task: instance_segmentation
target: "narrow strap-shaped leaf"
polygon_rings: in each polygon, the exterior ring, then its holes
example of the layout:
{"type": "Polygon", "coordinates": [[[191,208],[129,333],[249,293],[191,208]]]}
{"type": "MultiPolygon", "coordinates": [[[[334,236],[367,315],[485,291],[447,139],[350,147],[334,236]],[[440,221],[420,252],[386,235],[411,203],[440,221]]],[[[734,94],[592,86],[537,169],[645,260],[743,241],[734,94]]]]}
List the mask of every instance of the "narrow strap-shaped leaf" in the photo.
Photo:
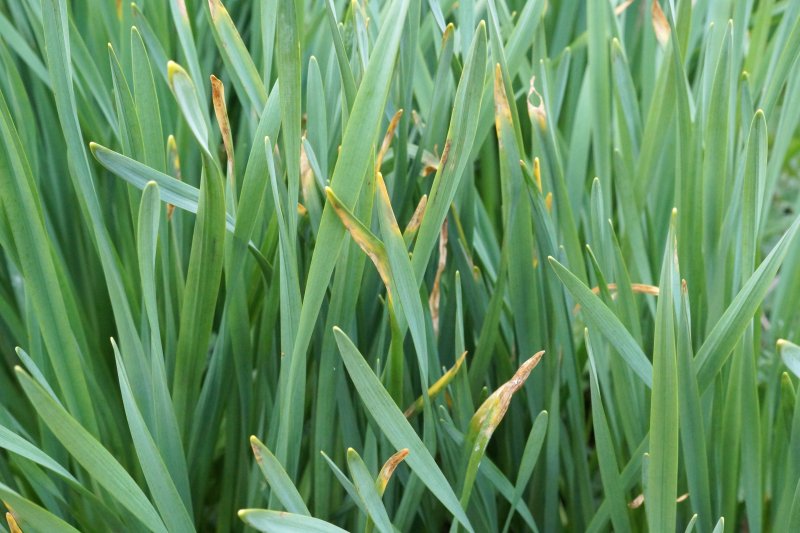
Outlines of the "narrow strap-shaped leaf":
{"type": "Polygon", "coordinates": [[[182,113],[200,146],[203,164],[197,210],[197,217],[193,232],[192,243],[182,307],[175,358],[175,371],[172,388],[176,415],[184,436],[188,436],[192,410],[198,396],[214,319],[222,272],[226,222],[226,211],[223,180],[220,169],[209,148],[209,133],[201,111],[198,95],[190,77],[179,65],[171,62],[168,67],[170,86],[182,113]]]}
{"type": "Polygon", "coordinates": [[[242,100],[246,99],[252,110],[259,111],[263,108],[267,100],[267,92],[260,75],[245,45],[228,12],[220,0],[209,0],[207,4],[212,24],[212,31],[225,64],[231,74],[234,85],[242,100]]]}
{"type": "Polygon", "coordinates": [[[137,484],[109,452],[76,420],[60,406],[25,372],[17,366],[16,373],[25,393],[46,425],[82,467],[123,506],[129,510],[145,525],[153,531],[167,531],[157,512],[137,484]]]}
{"type": "Polygon", "coordinates": [[[695,356],[694,365],[701,394],[709,387],[722,367],[761,303],[800,228],[800,217],[798,217],[780,239],[769,254],[750,277],[714,326],[695,356]]]}
{"type": "Polygon", "coordinates": [[[184,532],[188,533],[195,530],[192,520],[164,462],[162,455],[145,423],[132,391],[118,348],[112,339],[121,391],[127,419],[138,458],[154,500],[169,531],[184,532]]]}
{"type": "Polygon", "coordinates": [[[581,306],[582,314],[588,325],[602,334],[606,339],[618,352],[623,359],[648,387],[652,387],[652,365],[640,347],[617,317],[594,293],[563,265],[550,256],[549,261],[554,269],[556,274],[570,293],[581,306]]]}
{"type": "Polygon", "coordinates": [[[347,457],[348,467],[356,489],[363,502],[371,520],[382,533],[391,533],[393,530],[392,525],[387,512],[381,500],[381,497],[376,488],[373,478],[364,462],[354,449],[350,448],[347,451],[347,457]]]}
{"type": "Polygon", "coordinates": [[[470,523],[453,490],[423,443],[391,398],[356,347],[343,331],[335,327],[334,332],[341,356],[364,405],[381,428],[387,438],[397,449],[408,448],[409,452],[407,463],[425,485],[468,530],[473,531],[470,523]]]}
{"type": "Polygon", "coordinates": [[[256,436],[251,436],[250,441],[251,446],[260,470],[283,506],[290,512],[306,516],[311,516],[301,496],[280,463],[265,445],[256,436]]]}
{"type": "MultiPolygon", "coordinates": [[[[163,350],[157,300],[157,288],[155,272],[161,205],[158,186],[151,181],[144,189],[141,200],[137,229],[137,248],[144,306],[150,330],[150,363],[153,394],[152,399],[155,427],[150,430],[159,452],[163,458],[188,513],[192,515],[192,507],[187,466],[173,404],[170,395],[163,350]]],[[[130,409],[138,408],[134,403],[130,409]]],[[[145,439],[143,445],[149,446],[145,439]]]]}
{"type": "Polygon", "coordinates": [[[346,531],[330,523],[311,517],[289,513],[276,511],[253,509],[239,510],[239,517],[249,526],[266,533],[285,533],[296,532],[319,533],[347,533],[346,531]]]}
{"type": "Polygon", "coordinates": [[[675,316],[674,285],[679,276],[675,237],[676,210],[673,215],[662,265],[655,329],[653,381],[650,418],[650,458],[647,474],[647,486],[645,492],[645,502],[648,525],[652,531],[674,531],[676,527],[676,502],[678,478],[678,442],[679,424],[677,362],[677,350],[675,336],[675,316]]]}
{"type": "Polygon", "coordinates": [[[84,362],[79,345],[68,319],[67,310],[44,224],[41,202],[21,142],[11,118],[4,96],[0,92],[0,137],[3,145],[0,149],[0,167],[3,177],[0,181],[0,189],[5,215],[16,222],[10,226],[21,258],[18,266],[29,281],[26,290],[38,321],[44,343],[48,350],[61,355],[50,358],[67,407],[92,433],[97,433],[95,410],[90,400],[88,386],[82,368],[84,362]]]}
{"type": "MultiPolygon", "coordinates": [[[[344,136],[339,157],[331,179],[331,187],[348,207],[354,205],[363,185],[366,174],[369,170],[383,110],[388,96],[394,63],[408,7],[409,0],[394,0],[387,14],[388,23],[383,25],[361,84],[362,89],[357,94],[344,136]]],[[[329,281],[344,239],[345,232],[331,206],[327,204],[324,208],[317,239],[309,269],[297,333],[291,357],[288,383],[302,382],[306,354],[329,281]]],[[[302,410],[295,405],[286,423],[296,431],[301,425],[302,410]]],[[[299,451],[297,447],[289,452],[295,457],[299,451]]]]}
{"type": "Polygon", "coordinates": [[[467,111],[480,109],[486,73],[486,53],[487,48],[485,23],[481,22],[472,44],[456,93],[451,121],[441,160],[438,166],[423,219],[420,226],[412,258],[412,264],[415,277],[421,281],[437,239],[443,221],[452,202],[470,156],[478,127],[479,113],[467,111]]]}
{"type": "Polygon", "coordinates": [[[330,469],[334,474],[337,480],[342,486],[351,499],[364,514],[367,514],[367,511],[353,484],[344,473],[324,452],[320,452],[321,456],[327,464],[330,469]]]}
{"type": "Polygon", "coordinates": [[[524,491],[529,482],[532,475],[540,453],[546,434],[548,419],[548,411],[542,411],[535,419],[525,445],[515,483],[511,505],[503,530],[505,532],[509,531],[510,524],[513,517],[516,512],[524,491]]]}
{"type": "Polygon", "coordinates": [[[52,471],[65,478],[78,483],[77,479],[50,456],[27,440],[13,432],[4,426],[0,425],[0,447],[10,452],[18,455],[36,463],[52,471]]]}
{"type": "Polygon", "coordinates": [[[55,531],[67,533],[78,533],[78,530],[71,525],[47,510],[32,502],[21,495],[10,487],[0,481],[0,498],[13,508],[20,528],[24,527],[26,531],[55,531]]]}
{"type": "Polygon", "coordinates": [[[621,481],[611,433],[606,416],[598,381],[596,365],[591,345],[588,328],[584,334],[589,358],[591,406],[595,441],[597,446],[598,462],[606,498],[610,503],[611,520],[615,531],[631,531],[631,524],[625,504],[625,494],[621,481]]]}

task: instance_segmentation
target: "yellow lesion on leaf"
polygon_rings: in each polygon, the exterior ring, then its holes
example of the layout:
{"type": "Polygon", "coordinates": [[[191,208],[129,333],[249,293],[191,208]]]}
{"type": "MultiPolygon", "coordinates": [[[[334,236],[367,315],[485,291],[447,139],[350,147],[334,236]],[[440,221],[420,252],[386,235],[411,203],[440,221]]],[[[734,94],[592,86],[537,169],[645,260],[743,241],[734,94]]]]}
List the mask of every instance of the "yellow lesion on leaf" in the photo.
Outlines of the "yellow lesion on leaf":
{"type": "Polygon", "coordinates": [[[482,454],[495,430],[499,425],[507,411],[512,397],[524,384],[532,371],[539,363],[545,352],[541,350],[523,363],[509,380],[501,386],[485,400],[477,410],[470,421],[467,442],[474,447],[470,455],[482,454]]]}
{"type": "Polygon", "coordinates": [[[386,288],[389,301],[392,302],[391,279],[387,253],[383,244],[341,201],[330,187],[326,187],[325,191],[328,199],[340,220],[353,239],[368,256],[375,266],[386,288]]]}
{"type": "MultiPolygon", "coordinates": [[[[466,350],[456,361],[454,365],[447,371],[434,383],[428,388],[428,396],[432,399],[438,396],[454,379],[465,360],[467,354],[466,350]]],[[[409,418],[422,410],[423,406],[423,399],[420,395],[404,412],[405,418],[409,418]]]]}
{"type": "MultiPolygon", "coordinates": [[[[173,177],[179,181],[182,181],[181,169],[179,155],[174,135],[169,135],[167,141],[167,150],[168,166],[173,177]]],[[[171,220],[175,207],[173,204],[167,204],[167,219],[171,220]]]]}

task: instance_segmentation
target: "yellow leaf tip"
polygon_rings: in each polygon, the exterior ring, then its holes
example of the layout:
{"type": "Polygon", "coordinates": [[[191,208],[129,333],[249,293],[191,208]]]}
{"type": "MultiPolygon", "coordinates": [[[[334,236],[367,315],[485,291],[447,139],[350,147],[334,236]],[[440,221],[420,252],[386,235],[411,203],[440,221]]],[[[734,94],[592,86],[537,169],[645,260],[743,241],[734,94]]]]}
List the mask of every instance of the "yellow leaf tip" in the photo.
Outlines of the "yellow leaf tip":
{"type": "Polygon", "coordinates": [[[185,70],[177,63],[175,61],[169,60],[167,64],[167,72],[169,84],[172,85],[174,75],[181,73],[186,74],[185,70]]]}

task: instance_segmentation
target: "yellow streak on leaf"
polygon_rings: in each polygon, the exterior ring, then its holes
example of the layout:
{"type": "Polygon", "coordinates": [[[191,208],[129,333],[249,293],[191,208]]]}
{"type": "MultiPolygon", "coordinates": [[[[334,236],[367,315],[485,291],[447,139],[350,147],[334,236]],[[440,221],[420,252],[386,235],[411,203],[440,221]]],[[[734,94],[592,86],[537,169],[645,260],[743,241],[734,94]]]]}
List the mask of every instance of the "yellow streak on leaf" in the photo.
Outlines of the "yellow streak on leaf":
{"type": "Polygon", "coordinates": [[[506,94],[500,65],[499,63],[495,66],[494,89],[495,119],[496,130],[499,132],[501,130],[503,122],[511,123],[511,115],[509,105],[506,94]]]}
{"type": "MultiPolygon", "coordinates": [[[[466,358],[467,352],[464,352],[456,361],[454,365],[446,372],[434,383],[429,387],[428,392],[429,397],[432,399],[439,395],[451,381],[454,379],[466,358]]],[[[405,418],[409,418],[422,410],[423,406],[423,399],[420,395],[404,412],[405,418]]]]}
{"type": "MultiPolygon", "coordinates": [[[[659,287],[651,285],[638,283],[631,283],[631,289],[633,293],[644,294],[655,296],[659,296],[659,287]]],[[[617,283],[608,283],[607,288],[611,291],[617,291],[617,283]]],[[[594,287],[591,289],[594,294],[600,294],[600,287],[594,287]]],[[[573,313],[577,313],[580,308],[580,304],[577,304],[573,309],[573,313]]]]}
{"type": "Polygon", "coordinates": [[[11,512],[7,512],[5,516],[9,527],[10,533],[23,533],[17,522],[15,517],[11,512]]]}
{"type": "Polygon", "coordinates": [[[391,280],[388,259],[383,243],[374,236],[341,202],[330,187],[326,187],[325,191],[328,199],[345,227],[348,231],[353,239],[372,261],[386,287],[388,297],[391,303],[392,298],[391,289],[391,280]]]}
{"type": "Polygon", "coordinates": [[[400,229],[393,211],[389,194],[385,182],[381,173],[377,171],[376,176],[378,199],[383,205],[385,210],[385,215],[388,219],[392,231],[401,236],[400,229]]]}
{"type": "Polygon", "coordinates": [[[538,157],[535,157],[533,163],[533,172],[536,183],[539,190],[541,192],[543,191],[541,175],[540,161],[538,157]]]}
{"type": "MultiPolygon", "coordinates": [[[[169,135],[167,141],[168,165],[172,175],[177,180],[182,181],[182,177],[180,163],[179,155],[175,139],[173,135],[169,135]]],[[[175,207],[173,204],[167,204],[167,219],[171,220],[175,207]]]]}

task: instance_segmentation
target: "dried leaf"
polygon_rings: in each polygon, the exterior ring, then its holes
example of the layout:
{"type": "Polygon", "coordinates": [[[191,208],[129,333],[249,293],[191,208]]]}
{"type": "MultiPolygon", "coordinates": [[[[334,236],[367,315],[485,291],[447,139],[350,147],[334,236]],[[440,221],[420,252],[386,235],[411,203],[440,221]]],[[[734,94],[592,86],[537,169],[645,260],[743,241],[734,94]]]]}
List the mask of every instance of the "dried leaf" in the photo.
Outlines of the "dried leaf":
{"type": "Polygon", "coordinates": [[[234,150],[229,119],[225,102],[224,84],[216,76],[212,75],[210,77],[212,88],[212,100],[216,118],[219,126],[227,159],[227,171],[228,177],[231,182],[232,190],[235,190],[234,157],[234,150]]]}
{"type": "Polygon", "coordinates": [[[396,128],[403,113],[403,109],[399,109],[392,118],[389,124],[376,160],[375,167],[375,172],[379,172],[385,156],[391,144],[396,128]]]}
{"type": "Polygon", "coordinates": [[[376,481],[376,488],[379,494],[382,496],[389,481],[392,475],[401,462],[403,462],[409,453],[408,448],[403,448],[391,456],[384,464],[380,471],[376,481]]]}
{"type": "Polygon", "coordinates": [[[652,22],[654,31],[657,39],[662,46],[665,46],[669,40],[671,30],[669,24],[659,3],[658,0],[652,0],[652,22]]]}
{"type": "Polygon", "coordinates": [[[441,277],[446,266],[447,254],[448,229],[447,218],[442,225],[439,242],[439,259],[433,285],[429,299],[429,306],[431,314],[434,333],[438,338],[439,330],[439,317],[440,287],[441,277]]]}

